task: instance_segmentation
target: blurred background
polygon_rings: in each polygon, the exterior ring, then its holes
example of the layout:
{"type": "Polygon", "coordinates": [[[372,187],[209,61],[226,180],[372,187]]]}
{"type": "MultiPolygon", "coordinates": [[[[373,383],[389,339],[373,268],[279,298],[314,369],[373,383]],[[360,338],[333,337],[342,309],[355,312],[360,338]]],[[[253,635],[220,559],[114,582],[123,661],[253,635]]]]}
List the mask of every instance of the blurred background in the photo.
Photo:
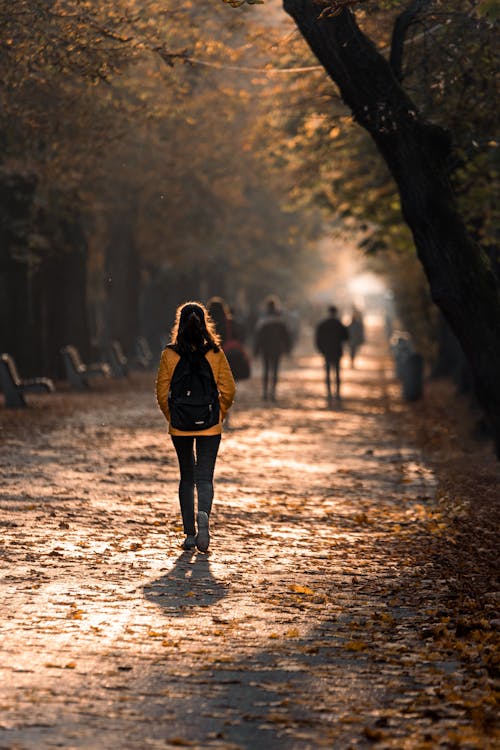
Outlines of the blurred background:
{"type": "MultiPolygon", "coordinates": [[[[234,8],[223,2],[77,1],[0,1],[3,36],[0,60],[0,350],[12,354],[24,375],[63,376],[60,347],[75,344],[85,361],[100,358],[115,339],[130,357],[139,337],[145,337],[155,357],[166,342],[176,306],[186,300],[222,296],[250,332],[267,294],[278,294],[288,310],[313,325],[333,302],[345,318],[355,304],[367,314],[385,318],[388,334],[396,327],[408,330],[434,373],[455,374],[465,366],[458,346],[432,303],[392,181],[368,136],[360,129],[277,0],[234,8]]],[[[452,128],[461,160],[454,177],[468,226],[498,267],[498,209],[494,201],[497,160],[494,55],[488,18],[456,10],[452,29],[422,21],[410,36],[405,79],[423,113],[452,128]]],[[[397,3],[377,4],[376,12],[359,10],[359,21],[381,48],[386,49],[397,3]]],[[[453,4],[440,3],[443,16],[453,4]]]]}

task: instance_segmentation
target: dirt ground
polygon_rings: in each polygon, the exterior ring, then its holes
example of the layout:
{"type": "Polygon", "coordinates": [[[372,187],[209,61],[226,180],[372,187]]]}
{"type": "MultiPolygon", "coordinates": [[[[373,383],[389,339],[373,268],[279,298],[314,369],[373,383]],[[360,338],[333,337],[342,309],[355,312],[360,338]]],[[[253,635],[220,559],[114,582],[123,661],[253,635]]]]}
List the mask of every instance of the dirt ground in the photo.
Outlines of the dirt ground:
{"type": "Polygon", "coordinates": [[[403,406],[385,345],[373,334],[354,371],[344,362],[343,408],[326,409],[320,359],[312,355],[290,358],[283,373],[276,406],[260,401],[258,376],[241,385],[217,464],[210,553],[182,552],[175,456],[153,393],[154,374],[132,374],[127,383],[96,384],[90,393],[30,397],[31,408],[17,413],[0,410],[1,459],[0,532],[1,587],[0,658],[0,750],[72,749],[133,750],[176,747],[287,750],[368,748],[495,748],[500,738],[494,727],[500,588],[491,575],[495,533],[489,509],[497,507],[499,470],[488,446],[468,447],[445,415],[436,417],[435,406],[403,406]],[[465,480],[457,492],[459,476],[468,477],[489,501],[472,509],[465,480]]]}

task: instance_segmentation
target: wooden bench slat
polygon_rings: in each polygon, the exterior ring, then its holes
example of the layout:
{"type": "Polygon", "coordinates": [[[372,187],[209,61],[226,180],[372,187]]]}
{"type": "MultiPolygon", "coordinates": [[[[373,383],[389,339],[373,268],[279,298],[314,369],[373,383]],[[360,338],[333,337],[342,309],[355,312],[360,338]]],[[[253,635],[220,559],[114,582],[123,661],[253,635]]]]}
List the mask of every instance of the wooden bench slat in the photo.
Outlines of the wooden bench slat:
{"type": "Polygon", "coordinates": [[[22,379],[19,374],[13,357],[7,353],[3,353],[0,357],[0,381],[4,395],[6,408],[21,408],[26,406],[26,402],[24,398],[24,393],[45,392],[54,392],[55,388],[52,380],[48,378],[40,378],[22,379]]]}

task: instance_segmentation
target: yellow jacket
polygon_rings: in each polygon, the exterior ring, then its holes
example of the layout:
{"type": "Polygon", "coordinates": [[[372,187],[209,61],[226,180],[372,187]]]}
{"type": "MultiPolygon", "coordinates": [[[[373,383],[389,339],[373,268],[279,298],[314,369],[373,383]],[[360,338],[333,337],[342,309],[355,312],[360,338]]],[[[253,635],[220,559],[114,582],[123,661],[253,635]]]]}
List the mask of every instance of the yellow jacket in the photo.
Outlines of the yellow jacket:
{"type": "Polygon", "coordinates": [[[170,348],[165,348],[162,353],[156,381],[156,394],[158,403],[169,424],[169,434],[183,436],[213,435],[222,433],[222,421],[233,402],[236,390],[235,382],[228,362],[222,348],[218,351],[209,350],[205,356],[211,367],[219,393],[220,413],[219,424],[205,430],[188,432],[176,429],[171,426],[168,404],[168,396],[172,377],[180,355],[170,348]]]}

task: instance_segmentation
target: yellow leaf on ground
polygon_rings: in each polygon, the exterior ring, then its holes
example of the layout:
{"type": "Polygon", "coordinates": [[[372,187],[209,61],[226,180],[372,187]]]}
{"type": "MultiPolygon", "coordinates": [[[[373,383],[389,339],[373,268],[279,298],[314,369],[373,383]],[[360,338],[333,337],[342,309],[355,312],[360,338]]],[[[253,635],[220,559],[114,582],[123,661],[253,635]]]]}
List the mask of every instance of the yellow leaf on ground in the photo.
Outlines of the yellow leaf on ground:
{"type": "Polygon", "coordinates": [[[293,584],[288,588],[295,593],[303,594],[308,596],[312,596],[314,595],[314,591],[307,586],[300,585],[296,584],[293,584]]]}
{"type": "Polygon", "coordinates": [[[365,642],[358,640],[354,640],[346,643],[345,646],[346,650],[357,652],[358,651],[362,651],[367,649],[367,645],[365,642]]]}

